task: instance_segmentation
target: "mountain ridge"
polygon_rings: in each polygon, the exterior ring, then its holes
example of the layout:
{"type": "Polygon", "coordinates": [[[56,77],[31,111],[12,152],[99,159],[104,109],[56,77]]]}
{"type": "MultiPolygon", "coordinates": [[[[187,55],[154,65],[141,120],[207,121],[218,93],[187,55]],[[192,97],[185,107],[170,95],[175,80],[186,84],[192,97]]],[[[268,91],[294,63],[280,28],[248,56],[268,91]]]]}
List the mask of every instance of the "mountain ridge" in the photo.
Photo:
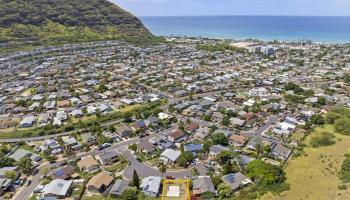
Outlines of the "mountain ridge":
{"type": "Polygon", "coordinates": [[[1,48],[15,48],[22,45],[48,45],[106,40],[123,40],[140,42],[144,42],[157,40],[142,23],[140,19],[111,2],[106,0],[6,0],[0,0],[0,38],[1,48]]]}

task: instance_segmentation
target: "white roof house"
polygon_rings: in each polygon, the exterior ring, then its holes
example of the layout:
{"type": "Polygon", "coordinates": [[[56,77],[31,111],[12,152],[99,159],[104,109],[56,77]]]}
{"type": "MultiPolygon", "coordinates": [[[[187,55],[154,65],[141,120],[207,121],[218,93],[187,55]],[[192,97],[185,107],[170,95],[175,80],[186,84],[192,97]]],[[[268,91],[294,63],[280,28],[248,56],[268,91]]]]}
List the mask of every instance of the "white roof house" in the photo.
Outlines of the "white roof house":
{"type": "Polygon", "coordinates": [[[99,106],[98,104],[98,109],[102,112],[110,111],[112,109],[110,107],[105,104],[100,104],[99,106]]]}
{"type": "Polygon", "coordinates": [[[34,123],[36,118],[32,115],[30,116],[24,117],[20,123],[20,127],[24,128],[29,127],[31,127],[34,123]]]}
{"type": "Polygon", "coordinates": [[[67,181],[62,179],[56,179],[52,181],[43,188],[43,195],[46,197],[66,197],[68,194],[73,182],[72,180],[67,181]]]}
{"type": "Polygon", "coordinates": [[[59,118],[55,117],[53,119],[53,125],[56,126],[61,126],[62,124],[62,122],[59,118]]]}
{"type": "Polygon", "coordinates": [[[254,105],[255,104],[255,100],[251,99],[250,99],[242,104],[245,106],[246,106],[250,107],[254,105]]]}
{"type": "Polygon", "coordinates": [[[62,121],[66,120],[67,118],[67,113],[66,115],[65,111],[58,111],[56,115],[56,118],[62,121]]]}
{"type": "Polygon", "coordinates": [[[162,120],[171,118],[173,117],[165,113],[161,112],[158,114],[158,118],[162,120]]]}
{"type": "Polygon", "coordinates": [[[147,196],[156,197],[158,195],[161,181],[161,177],[154,176],[150,176],[145,178],[144,178],[141,183],[140,188],[145,195],[147,196]]]}
{"type": "Polygon", "coordinates": [[[159,158],[165,162],[175,162],[177,158],[182,154],[180,153],[182,152],[171,149],[167,149],[161,154],[161,158],[159,158]]]}
{"type": "Polygon", "coordinates": [[[90,114],[95,114],[97,109],[96,107],[92,106],[88,106],[87,109],[87,113],[90,114]]]}

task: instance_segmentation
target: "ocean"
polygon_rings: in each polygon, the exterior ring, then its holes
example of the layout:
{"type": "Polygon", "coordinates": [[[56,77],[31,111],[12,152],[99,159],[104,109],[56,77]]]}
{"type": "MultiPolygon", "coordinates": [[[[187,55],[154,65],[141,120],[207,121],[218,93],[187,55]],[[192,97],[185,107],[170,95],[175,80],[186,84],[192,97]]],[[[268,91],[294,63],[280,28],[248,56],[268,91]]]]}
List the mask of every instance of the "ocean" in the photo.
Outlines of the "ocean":
{"type": "Polygon", "coordinates": [[[350,17],[316,17],[272,16],[201,16],[189,17],[140,17],[144,24],[153,34],[160,36],[199,36],[211,38],[230,39],[249,39],[272,40],[296,41],[309,39],[315,42],[338,43],[350,43],[350,17]]]}

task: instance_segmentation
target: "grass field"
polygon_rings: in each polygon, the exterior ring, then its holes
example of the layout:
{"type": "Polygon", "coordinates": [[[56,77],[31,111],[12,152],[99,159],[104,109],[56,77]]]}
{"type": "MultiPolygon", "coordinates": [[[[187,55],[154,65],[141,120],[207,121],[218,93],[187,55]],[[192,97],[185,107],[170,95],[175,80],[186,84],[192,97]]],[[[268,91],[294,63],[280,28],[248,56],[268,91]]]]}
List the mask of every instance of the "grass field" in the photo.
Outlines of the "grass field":
{"type": "Polygon", "coordinates": [[[143,105],[139,104],[133,104],[135,105],[126,106],[123,108],[119,109],[119,111],[123,113],[128,112],[130,112],[137,109],[142,108],[143,105]]]}
{"type": "Polygon", "coordinates": [[[262,197],[261,200],[341,200],[350,199],[350,185],[347,185],[348,189],[342,189],[337,188],[342,185],[342,184],[337,175],[337,173],[340,169],[342,163],[345,158],[344,153],[350,153],[350,137],[335,133],[332,125],[328,125],[321,128],[317,128],[314,133],[310,134],[305,140],[305,144],[309,144],[310,139],[314,136],[324,131],[331,132],[335,134],[336,138],[336,144],[331,146],[314,148],[310,147],[305,147],[305,155],[288,161],[285,170],[287,177],[287,181],[290,185],[290,190],[283,193],[278,196],[268,194],[262,197]]]}

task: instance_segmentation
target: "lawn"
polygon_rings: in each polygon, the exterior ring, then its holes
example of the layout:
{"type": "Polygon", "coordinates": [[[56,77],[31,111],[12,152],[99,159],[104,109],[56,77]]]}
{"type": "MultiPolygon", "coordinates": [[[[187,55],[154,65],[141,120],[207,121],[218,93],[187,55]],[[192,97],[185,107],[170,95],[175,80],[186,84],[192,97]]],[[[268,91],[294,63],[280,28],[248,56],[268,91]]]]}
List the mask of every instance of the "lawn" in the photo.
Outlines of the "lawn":
{"type": "Polygon", "coordinates": [[[133,111],[143,107],[143,105],[139,104],[133,104],[135,105],[126,106],[123,108],[119,109],[120,112],[124,113],[133,111]]]}
{"type": "Polygon", "coordinates": [[[119,162],[117,163],[107,167],[105,167],[106,171],[115,172],[119,172],[125,168],[127,164],[126,162],[119,162]]]}
{"type": "MultiPolygon", "coordinates": [[[[305,155],[292,159],[287,162],[285,170],[287,178],[287,181],[290,185],[290,189],[279,196],[275,196],[271,194],[266,195],[261,198],[261,200],[337,200],[350,199],[350,189],[344,189],[342,190],[338,188],[342,184],[337,175],[338,172],[342,163],[345,158],[344,153],[350,153],[350,137],[334,133],[333,127],[334,126],[328,125],[321,128],[318,128],[306,138],[305,143],[309,147],[305,147],[305,155]],[[319,134],[325,131],[330,132],[335,134],[336,138],[336,145],[314,148],[309,146],[310,139],[314,136],[319,134]]],[[[350,185],[346,186],[349,188],[350,185]]]]}

